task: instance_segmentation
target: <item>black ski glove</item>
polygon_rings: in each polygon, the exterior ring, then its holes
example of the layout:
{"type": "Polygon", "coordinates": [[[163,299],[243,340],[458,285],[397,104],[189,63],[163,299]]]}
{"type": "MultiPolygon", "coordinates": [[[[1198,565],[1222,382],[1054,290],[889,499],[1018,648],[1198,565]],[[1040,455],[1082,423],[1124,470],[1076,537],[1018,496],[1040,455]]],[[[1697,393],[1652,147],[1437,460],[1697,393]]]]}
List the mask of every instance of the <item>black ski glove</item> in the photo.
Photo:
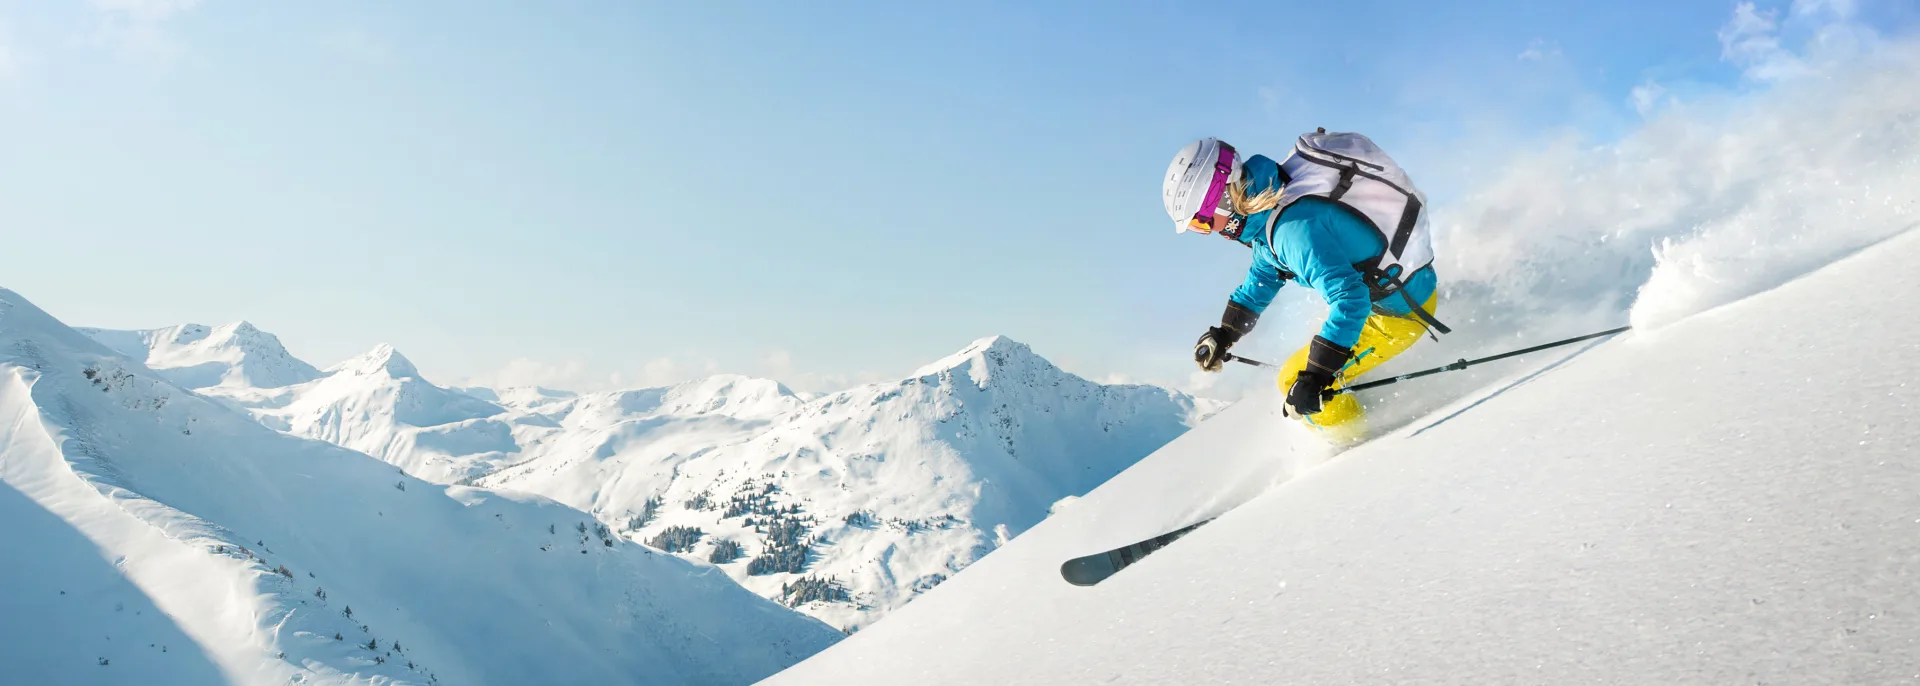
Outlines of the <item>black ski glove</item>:
{"type": "Polygon", "coordinates": [[[1231,346],[1253,329],[1259,315],[1230,301],[1223,315],[1221,325],[1209,328],[1196,344],[1193,357],[1203,371],[1218,372],[1228,357],[1227,353],[1231,346]]]}
{"type": "Polygon", "coordinates": [[[1209,328],[1196,344],[1194,351],[1194,359],[1202,370],[1208,372],[1217,372],[1221,370],[1229,349],[1241,336],[1237,332],[1217,326],[1209,328]]]}
{"type": "Polygon", "coordinates": [[[1339,347],[1320,336],[1315,336],[1311,341],[1306,366],[1297,376],[1286,397],[1286,405],[1292,415],[1305,416],[1316,414],[1322,410],[1324,400],[1330,397],[1329,391],[1338,373],[1352,357],[1351,349],[1339,347]]]}

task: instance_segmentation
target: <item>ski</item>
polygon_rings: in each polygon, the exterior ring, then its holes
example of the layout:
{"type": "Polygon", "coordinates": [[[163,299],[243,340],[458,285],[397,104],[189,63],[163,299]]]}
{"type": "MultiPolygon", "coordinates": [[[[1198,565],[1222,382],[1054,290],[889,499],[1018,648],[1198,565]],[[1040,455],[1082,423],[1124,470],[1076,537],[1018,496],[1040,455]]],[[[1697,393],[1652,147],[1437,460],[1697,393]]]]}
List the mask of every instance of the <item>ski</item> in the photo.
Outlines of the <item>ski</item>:
{"type": "Polygon", "coordinates": [[[1118,548],[1068,560],[1061,567],[1061,573],[1066,582],[1079,586],[1093,586],[1144,557],[1213,520],[1207,519],[1176,530],[1118,548]]]}

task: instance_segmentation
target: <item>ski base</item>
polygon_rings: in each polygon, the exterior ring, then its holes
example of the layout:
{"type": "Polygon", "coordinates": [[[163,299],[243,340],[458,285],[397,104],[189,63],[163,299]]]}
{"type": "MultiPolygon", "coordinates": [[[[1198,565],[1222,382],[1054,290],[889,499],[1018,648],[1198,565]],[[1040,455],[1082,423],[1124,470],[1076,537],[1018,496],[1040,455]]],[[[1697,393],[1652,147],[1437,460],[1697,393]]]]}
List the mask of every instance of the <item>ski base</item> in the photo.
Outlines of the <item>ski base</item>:
{"type": "Polygon", "coordinates": [[[1169,544],[1212,520],[1208,519],[1155,537],[1107,551],[1071,559],[1062,564],[1061,573],[1066,582],[1079,586],[1092,586],[1108,578],[1149,554],[1169,544]]]}

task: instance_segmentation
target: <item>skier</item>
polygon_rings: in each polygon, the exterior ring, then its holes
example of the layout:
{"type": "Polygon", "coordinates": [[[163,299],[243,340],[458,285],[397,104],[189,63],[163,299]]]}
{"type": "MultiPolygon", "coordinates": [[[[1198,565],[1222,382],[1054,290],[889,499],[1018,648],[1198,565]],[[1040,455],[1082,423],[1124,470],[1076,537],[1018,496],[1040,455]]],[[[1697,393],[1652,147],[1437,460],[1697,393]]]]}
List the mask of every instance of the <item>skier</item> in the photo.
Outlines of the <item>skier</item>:
{"type": "Polygon", "coordinates": [[[1252,249],[1252,263],[1244,282],[1231,294],[1219,326],[1210,327],[1195,345],[1194,360],[1206,372],[1219,372],[1231,346],[1250,331],[1286,281],[1295,281],[1318,292],[1331,309],[1318,334],[1280,366],[1277,383],[1286,395],[1284,410],[1339,443],[1364,435],[1364,409],[1351,395],[1332,392],[1411,347],[1421,336],[1450,331],[1436,319],[1437,283],[1423,197],[1403,171],[1364,135],[1320,130],[1303,135],[1279,163],[1260,154],[1244,158],[1231,146],[1213,137],[1193,142],[1176,154],[1163,185],[1163,202],[1179,233],[1219,234],[1252,249]]]}

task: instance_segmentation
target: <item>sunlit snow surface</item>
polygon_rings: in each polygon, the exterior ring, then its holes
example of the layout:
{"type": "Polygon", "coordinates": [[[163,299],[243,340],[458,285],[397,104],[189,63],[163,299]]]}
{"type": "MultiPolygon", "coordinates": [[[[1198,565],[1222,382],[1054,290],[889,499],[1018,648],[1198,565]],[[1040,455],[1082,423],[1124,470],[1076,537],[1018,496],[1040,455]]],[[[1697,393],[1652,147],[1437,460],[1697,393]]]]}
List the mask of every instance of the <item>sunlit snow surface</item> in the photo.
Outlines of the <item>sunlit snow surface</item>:
{"type": "Polygon", "coordinates": [[[1200,518],[1284,473],[1293,440],[1272,435],[1272,412],[1244,404],[1205,424],[874,627],[772,680],[781,683],[1890,683],[1920,676],[1920,408],[1920,321],[1878,316],[1920,299],[1920,235],[1909,235],[1773,291],[1645,335],[1557,354],[1546,371],[1495,384],[1266,492],[1094,588],[1070,587],[1057,576],[1060,562],[1200,518]]]}
{"type": "Polygon", "coordinates": [[[426,483],[366,455],[272,431],[218,401],[187,391],[64,325],[11,291],[0,290],[0,568],[0,682],[29,684],[540,683],[743,683],[775,672],[840,638],[832,628],[755,596],[715,571],[603,534],[581,513],[540,497],[426,483]]]}
{"type": "MultiPolygon", "coordinates": [[[[1188,429],[1223,404],[1149,386],[1096,384],[1061,370],[1019,342],[992,336],[918,370],[910,377],[808,399],[771,380],[724,374],[667,387],[580,394],[532,388],[450,389],[434,385],[397,351],[386,345],[280,388],[225,383],[199,391],[276,429],[366,452],[425,480],[538,493],[590,513],[623,538],[648,542],[670,527],[698,527],[698,541],[675,553],[699,562],[715,562],[725,574],[760,594],[849,630],[870,624],[1038,521],[1061,498],[1084,493],[1188,429]],[[798,526],[797,538],[808,544],[801,570],[752,570],[753,559],[768,554],[774,520],[798,526]],[[823,599],[791,595],[788,586],[805,578],[823,580],[844,593],[823,599]],[[722,542],[739,546],[738,558],[713,558],[722,542]],[[752,509],[735,505],[742,496],[761,499],[752,509]]],[[[181,376],[200,357],[216,357],[232,368],[259,368],[286,356],[279,344],[241,348],[219,338],[195,343],[196,358],[150,343],[209,328],[189,325],[145,332],[86,330],[95,340],[146,358],[164,376],[181,376]]]]}
{"type": "Polygon", "coordinates": [[[1048,507],[1063,497],[1085,493],[1177,436],[1218,405],[1155,387],[1096,384],[1062,371],[1021,343],[998,337],[982,340],[899,381],[869,384],[805,402],[773,381],[721,376],[671,388],[585,395],[565,401],[536,396],[526,410],[550,419],[559,429],[520,428],[526,460],[487,476],[480,484],[533,491],[593,512],[625,531],[650,498],[658,498],[660,511],[631,534],[647,541],[669,527],[698,527],[702,539],[685,554],[706,561],[721,539],[742,546],[741,558],[720,564],[725,573],[764,596],[781,600],[842,628],[858,628],[879,619],[1045,517],[1048,507]],[[768,553],[769,522],[798,522],[811,545],[806,568],[799,572],[752,574],[752,558],[768,553]],[[803,602],[782,592],[802,577],[829,579],[847,592],[844,599],[803,602]],[[799,508],[796,515],[772,517],[740,510],[735,501],[760,497],[772,508],[799,508]]]}
{"type": "Polygon", "coordinates": [[[1920,211],[1920,64],[1911,45],[1893,45],[1749,96],[1677,103],[1617,145],[1555,147],[1522,160],[1478,196],[1436,211],[1445,292],[1440,314],[1461,332],[1393,361],[1389,374],[1633,322],[1638,333],[1412,383],[1367,396],[1380,438],[1340,455],[1320,455],[1274,411],[1271,393],[1242,402],[1141,462],[874,627],[769,681],[776,684],[921,683],[1909,683],[1920,672],[1920,305],[1920,211]],[[1072,587],[1058,577],[1061,561],[1157,534],[1224,511],[1225,515],[1094,588],[1072,587]]]}

